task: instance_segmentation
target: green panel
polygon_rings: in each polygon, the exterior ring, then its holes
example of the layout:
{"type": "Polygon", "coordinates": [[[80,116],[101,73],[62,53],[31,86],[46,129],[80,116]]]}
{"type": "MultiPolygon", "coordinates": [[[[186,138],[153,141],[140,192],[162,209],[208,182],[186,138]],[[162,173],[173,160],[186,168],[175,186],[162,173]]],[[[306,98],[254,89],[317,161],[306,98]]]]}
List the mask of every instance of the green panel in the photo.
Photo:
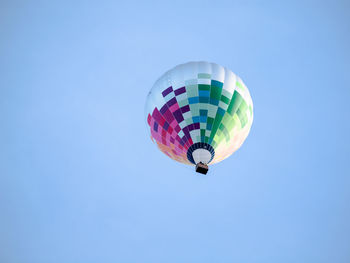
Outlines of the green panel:
{"type": "Polygon", "coordinates": [[[207,119],[207,123],[212,124],[213,124],[214,120],[213,118],[209,117],[207,119]]]}
{"type": "Polygon", "coordinates": [[[198,84],[198,90],[205,90],[209,91],[211,86],[210,85],[202,84],[198,84]]]}
{"type": "Polygon", "coordinates": [[[213,132],[215,133],[219,126],[219,124],[220,124],[223,117],[222,115],[218,114],[217,114],[214,122],[212,132],[213,132]]]}
{"type": "Polygon", "coordinates": [[[217,86],[212,86],[211,89],[210,93],[210,97],[217,100],[220,100],[221,96],[222,88],[216,87],[217,86]]]}
{"type": "Polygon", "coordinates": [[[242,120],[241,119],[242,128],[244,128],[244,127],[247,123],[248,122],[248,118],[246,114],[245,114],[242,120]]]}
{"type": "Polygon", "coordinates": [[[243,85],[241,85],[243,84],[238,81],[236,81],[236,86],[243,90],[245,89],[243,85]]]}
{"type": "Polygon", "coordinates": [[[247,116],[246,118],[247,113],[247,109],[248,107],[245,101],[243,99],[237,111],[237,114],[240,120],[242,128],[244,127],[247,121],[247,116]]]}
{"type": "Polygon", "coordinates": [[[223,95],[222,95],[220,99],[221,101],[229,105],[230,99],[227,97],[223,95]]]}
{"type": "Polygon", "coordinates": [[[213,139],[218,128],[220,124],[223,117],[224,116],[222,116],[219,114],[217,114],[215,119],[214,122],[212,129],[212,131],[210,137],[211,141],[213,139]]]}
{"type": "Polygon", "coordinates": [[[241,111],[247,111],[248,107],[247,103],[243,100],[242,101],[239,107],[241,111]]]}
{"type": "Polygon", "coordinates": [[[228,117],[229,115],[229,121],[224,123],[225,127],[229,130],[232,130],[235,125],[236,127],[236,123],[235,120],[231,115],[227,114],[228,117]]]}
{"type": "Polygon", "coordinates": [[[223,133],[227,142],[229,141],[230,137],[228,132],[224,125],[221,123],[219,127],[220,131],[221,129],[223,133]]]}
{"type": "Polygon", "coordinates": [[[226,127],[230,126],[229,125],[232,121],[233,120],[231,116],[226,112],[222,120],[222,124],[226,127]]]}
{"type": "Polygon", "coordinates": [[[220,144],[225,138],[224,134],[221,132],[219,133],[218,133],[214,136],[214,140],[213,140],[211,143],[211,146],[213,142],[214,141],[218,144],[220,144]]]}
{"type": "Polygon", "coordinates": [[[228,98],[229,98],[229,101],[232,97],[232,93],[231,93],[225,89],[222,90],[222,95],[228,98]]]}
{"type": "Polygon", "coordinates": [[[248,118],[247,117],[247,108],[248,108],[247,104],[243,101],[242,102],[238,110],[237,109],[237,114],[239,119],[241,123],[242,128],[244,127],[247,122],[248,118]]]}
{"type": "Polygon", "coordinates": [[[242,96],[236,91],[235,91],[233,95],[228,108],[227,111],[232,117],[237,110],[243,100],[242,96]]]}
{"type": "Polygon", "coordinates": [[[241,124],[237,114],[234,114],[233,118],[234,126],[235,127],[238,129],[241,129],[241,124]]]}

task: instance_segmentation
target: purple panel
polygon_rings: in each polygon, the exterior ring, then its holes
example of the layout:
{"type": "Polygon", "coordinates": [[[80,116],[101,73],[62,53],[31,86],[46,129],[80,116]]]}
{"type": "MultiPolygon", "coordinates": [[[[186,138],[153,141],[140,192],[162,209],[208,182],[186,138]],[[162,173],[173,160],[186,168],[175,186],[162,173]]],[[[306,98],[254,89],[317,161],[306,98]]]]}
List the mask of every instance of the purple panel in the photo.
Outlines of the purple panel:
{"type": "Polygon", "coordinates": [[[183,131],[185,135],[188,139],[190,138],[189,127],[190,126],[187,126],[183,128],[183,131]]]}
{"type": "Polygon", "coordinates": [[[173,114],[178,123],[182,122],[184,119],[180,110],[179,108],[178,110],[176,110],[173,114]]]}
{"type": "Polygon", "coordinates": [[[174,118],[171,112],[169,111],[171,110],[167,110],[163,115],[165,118],[169,123],[173,123],[171,122],[175,119],[174,118]]]}
{"type": "Polygon", "coordinates": [[[167,105],[165,103],[164,105],[160,110],[160,112],[163,116],[164,114],[168,109],[167,105]]]}
{"type": "Polygon", "coordinates": [[[194,129],[194,124],[190,124],[192,125],[189,125],[189,131],[195,130],[194,129]]]}
{"type": "Polygon", "coordinates": [[[154,122],[154,131],[158,132],[158,123],[156,122],[154,122]]]}
{"type": "Polygon", "coordinates": [[[170,87],[169,87],[162,92],[163,97],[167,96],[169,93],[173,91],[173,89],[171,85],[170,87]]]}
{"type": "Polygon", "coordinates": [[[185,87],[182,87],[178,89],[174,91],[174,92],[176,96],[181,94],[185,92],[186,92],[186,91],[185,87]]]}
{"type": "Polygon", "coordinates": [[[170,137],[170,142],[174,144],[175,141],[174,138],[170,137]]]}
{"type": "Polygon", "coordinates": [[[184,113],[190,111],[190,109],[189,105],[185,105],[187,106],[183,106],[181,109],[182,113],[184,113]]]}
{"type": "Polygon", "coordinates": [[[175,97],[173,98],[167,102],[167,106],[170,108],[173,104],[177,103],[177,101],[175,97]]]}
{"type": "Polygon", "coordinates": [[[186,135],[187,134],[189,133],[189,126],[191,125],[189,125],[185,127],[184,126],[183,131],[186,135]]]}
{"type": "Polygon", "coordinates": [[[157,108],[155,108],[152,114],[152,116],[158,123],[162,118],[162,117],[157,108]]]}
{"type": "Polygon", "coordinates": [[[188,140],[189,142],[190,136],[189,135],[184,135],[186,136],[183,136],[182,140],[185,144],[188,140]]]}
{"type": "Polygon", "coordinates": [[[178,125],[175,127],[175,130],[178,134],[181,129],[178,125]]]}
{"type": "Polygon", "coordinates": [[[168,130],[169,126],[168,122],[165,122],[163,126],[164,131],[165,130],[168,130]]]}
{"type": "Polygon", "coordinates": [[[194,129],[200,129],[200,123],[194,123],[194,129]]]}

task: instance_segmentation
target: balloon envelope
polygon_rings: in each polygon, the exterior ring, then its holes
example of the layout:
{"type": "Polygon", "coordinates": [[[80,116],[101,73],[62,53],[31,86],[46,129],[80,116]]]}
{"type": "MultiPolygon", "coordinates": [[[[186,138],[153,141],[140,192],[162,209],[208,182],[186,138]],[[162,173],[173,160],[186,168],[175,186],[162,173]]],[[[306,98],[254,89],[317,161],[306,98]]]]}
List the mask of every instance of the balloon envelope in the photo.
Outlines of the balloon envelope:
{"type": "Polygon", "coordinates": [[[164,154],[175,160],[185,164],[210,163],[216,163],[228,157],[240,147],[249,133],[253,119],[253,103],[247,88],[240,78],[228,69],[214,63],[202,62],[191,62],[179,65],[162,75],[155,83],[148,95],[146,103],[146,116],[148,128],[152,140],[164,154]]]}

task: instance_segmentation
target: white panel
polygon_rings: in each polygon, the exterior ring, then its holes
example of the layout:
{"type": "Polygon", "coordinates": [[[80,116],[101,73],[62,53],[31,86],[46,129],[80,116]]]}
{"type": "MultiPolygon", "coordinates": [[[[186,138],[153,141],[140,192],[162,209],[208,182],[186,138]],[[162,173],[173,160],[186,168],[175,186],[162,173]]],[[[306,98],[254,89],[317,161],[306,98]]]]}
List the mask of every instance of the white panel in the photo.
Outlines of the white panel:
{"type": "Polygon", "coordinates": [[[203,84],[210,85],[211,83],[211,79],[198,79],[198,84],[203,84]]]}
{"type": "Polygon", "coordinates": [[[181,129],[178,134],[181,139],[184,135],[184,133],[181,129]]]}
{"type": "Polygon", "coordinates": [[[201,162],[205,164],[208,164],[211,158],[211,154],[208,150],[200,148],[201,149],[195,149],[197,150],[193,151],[192,155],[195,162],[197,165],[200,161],[201,162]]]}
{"type": "Polygon", "coordinates": [[[160,86],[156,86],[156,90],[153,92],[152,93],[152,98],[154,105],[154,106],[158,108],[159,111],[161,108],[166,102],[164,99],[164,97],[162,95],[160,86]]]}
{"type": "Polygon", "coordinates": [[[191,111],[189,111],[184,113],[183,114],[184,119],[191,119],[192,122],[192,115],[191,111]]]}
{"type": "Polygon", "coordinates": [[[210,77],[214,80],[221,81],[219,82],[224,82],[225,78],[225,69],[221,66],[217,64],[213,63],[211,63],[212,69],[212,77],[210,77]]]}
{"type": "Polygon", "coordinates": [[[176,96],[177,101],[181,101],[185,99],[187,99],[187,94],[185,93],[187,92],[183,93],[179,95],[176,96]]]}
{"type": "Polygon", "coordinates": [[[197,67],[198,63],[196,62],[188,62],[190,63],[183,64],[182,71],[183,69],[183,76],[185,80],[196,79],[197,79],[198,65],[197,67]]]}
{"type": "Polygon", "coordinates": [[[164,101],[168,102],[169,100],[175,97],[175,95],[173,91],[171,92],[164,97],[164,101]]]}
{"type": "Polygon", "coordinates": [[[201,62],[197,62],[198,69],[198,73],[204,73],[211,74],[212,72],[211,64],[207,62],[203,62],[203,61],[201,62]]]}
{"type": "Polygon", "coordinates": [[[194,139],[198,136],[200,136],[200,131],[201,130],[198,129],[190,131],[191,138],[194,139]]]}
{"type": "Polygon", "coordinates": [[[208,116],[212,118],[215,118],[217,112],[218,106],[210,104],[209,103],[207,107],[208,109],[208,116]]]}
{"type": "Polygon", "coordinates": [[[183,65],[179,65],[170,71],[170,76],[169,74],[170,80],[171,85],[175,91],[177,89],[184,86],[184,82],[183,69],[182,71],[183,65]]]}
{"type": "Polygon", "coordinates": [[[186,122],[185,121],[181,121],[183,122],[179,123],[180,128],[182,129],[186,126],[187,126],[186,122]]]}
{"type": "Polygon", "coordinates": [[[222,108],[222,109],[226,111],[228,107],[229,106],[225,103],[221,101],[219,101],[219,105],[218,106],[222,108]]]}
{"type": "MultiPolygon", "coordinates": [[[[235,89],[236,79],[236,75],[229,70],[226,69],[225,79],[224,82],[223,89],[228,91],[232,95],[235,89]]],[[[230,97],[229,99],[231,99],[230,97]]]]}

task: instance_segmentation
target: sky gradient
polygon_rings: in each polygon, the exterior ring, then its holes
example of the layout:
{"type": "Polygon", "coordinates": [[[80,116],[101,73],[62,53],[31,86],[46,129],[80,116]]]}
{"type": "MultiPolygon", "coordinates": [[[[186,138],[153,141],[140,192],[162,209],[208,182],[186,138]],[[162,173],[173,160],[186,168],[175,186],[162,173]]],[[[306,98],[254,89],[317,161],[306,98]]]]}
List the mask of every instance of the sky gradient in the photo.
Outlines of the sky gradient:
{"type": "Polygon", "coordinates": [[[350,90],[350,4],[345,1],[185,1],[175,3],[119,1],[92,2],[86,1],[40,1],[31,3],[23,1],[1,1],[0,9],[0,262],[15,263],[166,262],[323,263],[350,263],[350,138],[349,108],[350,90]],[[198,176],[192,167],[176,163],[160,152],[147,136],[144,112],[146,95],[158,77],[177,64],[200,60],[214,62],[227,67],[240,76],[250,91],[254,105],[254,120],[250,134],[240,150],[221,163],[211,166],[208,176],[198,176]]]}

